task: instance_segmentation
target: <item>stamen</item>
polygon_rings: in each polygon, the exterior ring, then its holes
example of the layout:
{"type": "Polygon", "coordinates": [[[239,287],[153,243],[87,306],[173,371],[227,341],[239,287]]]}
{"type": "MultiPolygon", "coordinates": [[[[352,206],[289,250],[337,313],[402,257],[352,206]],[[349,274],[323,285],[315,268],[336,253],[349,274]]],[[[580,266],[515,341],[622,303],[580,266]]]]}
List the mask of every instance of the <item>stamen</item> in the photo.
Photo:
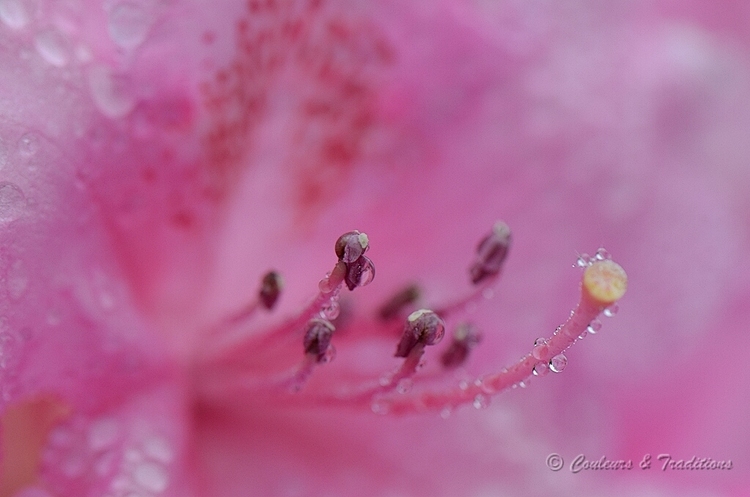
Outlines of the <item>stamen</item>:
{"type": "Polygon", "coordinates": [[[335,246],[335,252],[339,260],[334,268],[319,284],[321,292],[326,293],[333,292],[343,281],[351,292],[355,288],[368,285],[375,277],[375,267],[371,260],[363,254],[369,249],[369,240],[366,234],[358,231],[351,231],[340,236],[337,240],[335,246]]]}
{"type": "MultiPolygon", "coordinates": [[[[284,344],[317,316],[329,323],[338,316],[340,308],[338,302],[341,286],[345,283],[350,290],[368,284],[373,280],[375,271],[374,265],[370,259],[363,255],[369,248],[369,240],[366,234],[356,231],[352,231],[340,236],[337,240],[334,247],[338,260],[334,267],[319,283],[319,293],[298,315],[263,334],[248,334],[249,329],[240,334],[226,338],[222,343],[215,343],[212,348],[203,354],[203,364],[210,364],[217,369],[242,362],[262,351],[270,347],[284,344]]],[[[274,295],[277,299],[281,288],[281,280],[277,273],[271,272],[265,275],[259,294],[261,298],[267,294],[270,305],[275,304],[274,295]]],[[[246,320],[259,305],[255,302],[253,307],[248,309],[231,319],[233,323],[240,320],[246,320]]]]}
{"type": "Polygon", "coordinates": [[[481,336],[474,325],[467,323],[463,323],[458,326],[454,332],[452,342],[448,349],[445,350],[441,357],[441,362],[445,368],[455,368],[461,365],[467,360],[470,350],[477,346],[481,340],[481,336]]]}
{"type": "Polygon", "coordinates": [[[473,287],[470,293],[455,301],[440,307],[436,310],[445,320],[454,314],[470,310],[474,302],[482,298],[490,299],[493,294],[491,286],[496,282],[509,251],[511,239],[510,227],[502,221],[497,221],[493,227],[491,232],[482,239],[477,247],[476,259],[469,269],[469,274],[473,287]]]}
{"type": "Polygon", "coordinates": [[[482,239],[477,248],[477,258],[470,269],[471,282],[476,285],[487,278],[496,276],[500,271],[504,261],[507,256],[511,241],[511,235],[510,228],[504,222],[498,221],[493,227],[492,232],[482,239]]]}
{"type": "Polygon", "coordinates": [[[323,319],[316,318],[309,321],[307,329],[304,336],[303,343],[305,354],[312,357],[318,363],[322,363],[329,362],[333,357],[335,353],[331,340],[335,328],[331,322],[323,319]]]}
{"type": "MultiPolygon", "coordinates": [[[[408,316],[394,356],[405,359],[399,368],[382,377],[367,376],[363,382],[350,374],[334,375],[337,384],[290,396],[288,390],[299,391],[318,366],[331,360],[336,353],[331,340],[336,329],[331,321],[338,313],[338,296],[344,284],[351,289],[370,282],[375,271],[372,263],[364,254],[369,248],[369,241],[364,234],[354,231],[340,236],[334,248],[339,261],[321,283],[318,297],[296,317],[259,339],[247,340],[217,356],[212,364],[215,375],[202,384],[202,394],[225,396],[240,389],[256,401],[264,395],[276,402],[294,405],[338,405],[354,407],[370,407],[374,412],[398,414],[431,410],[449,414],[458,405],[471,404],[478,408],[487,407],[490,396],[511,388],[528,386],[530,377],[562,372],[569,363],[565,351],[583,336],[596,333],[601,327],[600,314],[613,315],[627,288],[627,276],[622,268],[611,260],[605,249],[599,249],[595,258],[587,258],[581,281],[581,294],[579,302],[565,323],[558,327],[550,337],[537,339],[528,353],[512,366],[442,391],[428,391],[417,385],[418,371],[423,363],[426,347],[440,342],[445,334],[445,314],[426,309],[417,310],[408,316]],[[238,372],[251,375],[254,367],[259,371],[274,371],[275,377],[265,376],[251,383],[242,378],[232,381],[238,372]],[[290,374],[291,363],[299,361],[299,349],[289,347],[292,337],[298,338],[304,332],[302,340],[304,355],[302,363],[290,374]]],[[[479,243],[476,260],[470,271],[474,287],[470,299],[482,295],[500,272],[510,244],[510,232],[504,223],[497,223],[492,232],[479,243]]],[[[464,363],[470,352],[482,339],[473,324],[462,323],[454,331],[451,343],[440,357],[443,368],[454,368],[464,363]]],[[[386,302],[378,312],[384,320],[397,315],[418,298],[419,293],[416,285],[411,285],[386,302]]],[[[393,323],[366,321],[357,326],[387,328],[393,323]]],[[[470,298],[466,298],[448,307],[448,311],[463,309],[470,298]]],[[[429,375],[422,380],[437,380],[429,375]]]]}
{"type": "Polygon", "coordinates": [[[417,347],[423,347],[426,345],[433,345],[440,342],[444,335],[445,329],[445,325],[442,319],[435,313],[426,309],[421,309],[410,314],[407,320],[400,343],[398,345],[395,357],[406,357],[417,347]]]}
{"type": "Polygon", "coordinates": [[[419,298],[421,293],[419,287],[415,284],[411,284],[398,292],[380,306],[378,313],[379,317],[384,321],[392,319],[398,316],[405,307],[413,303],[419,298]]]}
{"type": "Polygon", "coordinates": [[[428,410],[450,410],[459,405],[469,403],[482,406],[487,405],[487,397],[516,386],[527,386],[530,376],[544,376],[548,371],[561,372],[568,364],[567,358],[563,352],[573,344],[592,321],[608,307],[624,296],[627,286],[627,275],[619,265],[609,260],[597,260],[587,267],[582,279],[582,289],[580,301],[566,322],[558,328],[549,339],[536,339],[532,352],[522,358],[514,365],[497,373],[486,375],[472,383],[464,382],[456,388],[441,392],[424,392],[417,396],[378,399],[378,405],[383,411],[395,414],[428,410]]]}
{"type": "Polygon", "coordinates": [[[275,271],[270,271],[264,275],[259,292],[259,299],[263,306],[268,310],[272,310],[279,298],[281,291],[283,288],[283,281],[280,274],[275,271]]]}

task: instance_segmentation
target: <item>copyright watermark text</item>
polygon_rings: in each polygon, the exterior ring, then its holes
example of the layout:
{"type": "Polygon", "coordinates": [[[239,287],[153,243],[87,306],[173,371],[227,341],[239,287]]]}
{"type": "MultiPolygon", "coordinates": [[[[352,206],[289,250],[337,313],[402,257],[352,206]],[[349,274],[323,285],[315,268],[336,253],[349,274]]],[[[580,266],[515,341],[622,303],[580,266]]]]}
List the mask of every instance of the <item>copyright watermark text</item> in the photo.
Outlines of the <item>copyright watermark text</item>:
{"type": "MultiPolygon", "coordinates": [[[[637,464],[632,459],[612,459],[602,456],[597,459],[589,459],[584,454],[580,454],[573,458],[568,466],[570,471],[574,473],[591,470],[624,470],[628,471],[634,469],[649,470],[653,467],[664,472],[676,470],[732,470],[733,464],[731,460],[715,460],[711,458],[694,456],[688,459],[679,459],[665,453],[654,457],[650,454],[645,454],[637,464]]],[[[550,453],[545,461],[548,468],[553,471],[559,471],[565,467],[565,460],[559,453],[550,453]]]]}

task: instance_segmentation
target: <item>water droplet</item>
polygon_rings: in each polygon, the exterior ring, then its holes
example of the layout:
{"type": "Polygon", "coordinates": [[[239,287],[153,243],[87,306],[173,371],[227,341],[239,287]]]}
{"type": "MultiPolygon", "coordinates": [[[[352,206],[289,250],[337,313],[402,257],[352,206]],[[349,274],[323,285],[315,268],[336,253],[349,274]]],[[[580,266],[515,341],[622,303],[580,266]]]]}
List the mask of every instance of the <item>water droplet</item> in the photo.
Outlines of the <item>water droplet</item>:
{"type": "Polygon", "coordinates": [[[535,341],[535,345],[532,351],[532,355],[535,359],[542,360],[547,360],[549,353],[549,349],[545,338],[539,338],[535,341]]]}
{"type": "Polygon", "coordinates": [[[55,447],[66,447],[71,445],[74,439],[74,434],[68,427],[64,426],[60,426],[52,430],[49,435],[48,440],[49,444],[55,447]]]}
{"type": "Polygon", "coordinates": [[[24,1],[22,0],[0,0],[0,19],[9,28],[18,30],[24,28],[28,23],[30,19],[30,15],[24,1]]]}
{"type": "Polygon", "coordinates": [[[45,490],[39,487],[33,486],[35,487],[27,487],[14,494],[13,493],[14,497],[53,497],[53,495],[45,490]]]}
{"type": "Polygon", "coordinates": [[[326,350],[323,356],[318,362],[323,364],[332,362],[335,359],[336,355],[336,350],[334,346],[333,345],[329,345],[326,350]]]}
{"type": "Polygon", "coordinates": [[[150,462],[144,462],[137,465],[133,472],[133,477],[136,483],[138,484],[146,490],[156,493],[161,493],[167,488],[169,481],[169,476],[163,467],[158,464],[150,462]]]}
{"type": "Polygon", "coordinates": [[[580,254],[574,265],[574,267],[582,268],[586,268],[587,267],[592,263],[591,258],[589,255],[584,253],[585,254],[580,254]]]}
{"type": "Polygon", "coordinates": [[[596,251],[595,258],[598,260],[611,260],[612,258],[610,254],[605,248],[601,247],[596,251]]]}
{"type": "Polygon", "coordinates": [[[334,320],[339,316],[340,312],[340,305],[334,300],[330,300],[322,306],[320,313],[323,318],[330,320],[334,320]]]}
{"type": "Polygon", "coordinates": [[[489,405],[489,401],[488,397],[482,394],[478,394],[474,399],[472,404],[475,409],[484,409],[488,407],[489,405]]]}
{"type": "Polygon", "coordinates": [[[72,454],[65,459],[60,465],[62,472],[67,476],[71,478],[75,478],[83,475],[86,468],[86,462],[82,455],[78,454],[72,454]]]}
{"type": "Polygon", "coordinates": [[[541,376],[545,376],[549,372],[549,368],[548,363],[544,362],[538,362],[534,367],[532,371],[533,375],[541,377],[541,376]]]}
{"type": "Polygon", "coordinates": [[[109,447],[115,443],[119,435],[119,431],[117,423],[111,419],[102,419],[93,423],[89,430],[88,437],[88,443],[90,448],[94,451],[99,451],[109,447]]]}
{"type": "Polygon", "coordinates": [[[405,394],[412,390],[413,382],[410,378],[406,378],[399,381],[397,388],[398,393],[403,394],[405,394]]]}
{"type": "Polygon", "coordinates": [[[136,463],[141,462],[144,458],[142,452],[132,448],[125,451],[124,458],[127,462],[136,463]]]}
{"type": "Polygon", "coordinates": [[[458,385],[460,389],[465,391],[466,390],[469,388],[469,382],[465,380],[461,380],[458,385]]]}
{"type": "Polygon", "coordinates": [[[18,142],[18,150],[21,155],[25,157],[30,157],[36,154],[40,147],[40,140],[38,135],[34,132],[28,132],[21,137],[18,142]]]}
{"type": "Polygon", "coordinates": [[[35,46],[37,51],[42,58],[50,64],[56,67],[64,67],[70,60],[70,55],[71,49],[69,40],[61,33],[57,30],[53,29],[49,29],[39,33],[35,38],[35,46]]]}
{"type": "Polygon", "coordinates": [[[108,30],[110,37],[114,43],[123,48],[128,49],[132,49],[142,44],[146,37],[151,26],[152,20],[149,12],[141,5],[131,2],[126,1],[116,4],[109,14],[108,30]]]}
{"type": "Polygon", "coordinates": [[[528,380],[523,380],[519,382],[518,385],[521,388],[526,388],[528,385],[528,380]]]}
{"type": "Polygon", "coordinates": [[[579,341],[580,340],[584,339],[587,335],[588,334],[587,330],[584,330],[578,337],[579,341]]]}
{"type": "Polygon", "coordinates": [[[446,406],[441,410],[440,415],[442,419],[449,419],[452,413],[452,407],[450,406],[446,406]]]}
{"type": "Polygon", "coordinates": [[[602,323],[597,319],[593,319],[587,327],[586,330],[589,334],[595,334],[600,331],[602,327],[602,323]]]}
{"type": "Polygon", "coordinates": [[[106,476],[111,473],[117,460],[116,453],[112,451],[108,452],[105,452],[101,454],[95,463],[94,468],[95,473],[99,476],[102,477],[106,476]]]}
{"type": "Polygon", "coordinates": [[[47,315],[47,323],[51,326],[55,326],[60,324],[62,318],[59,309],[50,309],[47,315]]]}
{"type": "Polygon", "coordinates": [[[380,377],[379,381],[379,385],[383,387],[387,387],[391,382],[391,377],[387,375],[380,377]]]}
{"type": "Polygon", "coordinates": [[[357,286],[361,287],[365,286],[369,284],[373,281],[375,274],[375,270],[374,266],[372,262],[368,257],[362,256],[363,261],[361,267],[361,272],[357,286]]]}
{"type": "Polygon", "coordinates": [[[166,439],[159,437],[150,437],[144,441],[143,448],[145,455],[153,459],[166,464],[171,462],[174,457],[174,452],[168,441],[166,439]]]}
{"type": "Polygon", "coordinates": [[[380,415],[385,415],[389,413],[389,408],[387,404],[383,401],[376,400],[371,403],[371,409],[373,413],[380,415]]]}
{"type": "Polygon", "coordinates": [[[608,317],[612,317],[616,315],[619,310],[619,306],[615,303],[604,309],[603,314],[604,316],[608,317]]]}
{"type": "Polygon", "coordinates": [[[6,285],[10,299],[17,300],[23,296],[27,289],[29,280],[25,265],[22,260],[18,259],[9,267],[6,277],[6,285]]]}
{"type": "Polygon", "coordinates": [[[552,358],[549,363],[549,369],[553,372],[558,373],[562,372],[565,368],[567,364],[567,358],[562,352],[552,358]]]}
{"type": "Polygon", "coordinates": [[[99,110],[106,116],[112,118],[117,118],[122,117],[130,113],[135,106],[136,101],[130,92],[130,82],[127,77],[113,74],[107,66],[99,65],[91,68],[89,72],[89,84],[94,102],[99,110]]]}
{"type": "Polygon", "coordinates": [[[21,189],[13,183],[7,182],[0,182],[0,223],[8,223],[17,219],[23,214],[25,203],[25,197],[21,189]]]}

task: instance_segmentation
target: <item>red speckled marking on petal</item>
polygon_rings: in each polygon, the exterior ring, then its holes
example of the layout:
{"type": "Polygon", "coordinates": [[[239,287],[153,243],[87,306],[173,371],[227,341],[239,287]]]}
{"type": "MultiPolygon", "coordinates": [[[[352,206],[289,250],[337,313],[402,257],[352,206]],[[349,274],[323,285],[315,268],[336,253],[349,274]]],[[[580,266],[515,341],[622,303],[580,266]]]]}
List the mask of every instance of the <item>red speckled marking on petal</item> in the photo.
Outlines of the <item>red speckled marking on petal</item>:
{"type": "Polygon", "coordinates": [[[306,218],[319,210],[341,190],[353,164],[362,157],[363,143],[375,123],[374,110],[377,76],[393,59],[392,51],[370,23],[322,7],[322,1],[300,2],[248,1],[246,17],[236,22],[236,59],[216,72],[213,79],[202,87],[206,106],[212,116],[213,124],[205,139],[211,170],[229,179],[248,155],[253,144],[253,132],[270,113],[284,112],[286,121],[280,147],[285,152],[279,167],[292,170],[291,199],[299,214],[306,218]]]}

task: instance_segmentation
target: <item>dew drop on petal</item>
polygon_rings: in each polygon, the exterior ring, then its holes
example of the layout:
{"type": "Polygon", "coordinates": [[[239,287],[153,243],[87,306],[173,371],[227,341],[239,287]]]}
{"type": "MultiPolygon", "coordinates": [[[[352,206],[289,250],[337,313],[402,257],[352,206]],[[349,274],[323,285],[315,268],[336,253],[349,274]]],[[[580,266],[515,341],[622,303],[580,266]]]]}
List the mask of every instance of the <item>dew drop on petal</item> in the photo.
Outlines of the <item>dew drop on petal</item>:
{"type": "Polygon", "coordinates": [[[63,67],[67,65],[71,57],[71,48],[69,40],[60,32],[54,29],[47,29],[37,34],[34,41],[35,47],[39,55],[48,63],[56,67],[63,67]]]}
{"type": "Polygon", "coordinates": [[[562,372],[565,368],[567,364],[567,357],[562,353],[555,356],[550,360],[549,365],[549,369],[553,372],[558,373],[562,372]]]}
{"type": "Polygon", "coordinates": [[[487,396],[482,394],[479,394],[475,396],[475,397],[472,404],[475,409],[484,409],[488,407],[489,405],[489,400],[487,396]]]}
{"type": "Polygon", "coordinates": [[[167,488],[169,481],[169,477],[165,469],[159,464],[148,462],[142,462],[136,466],[133,472],[133,477],[136,483],[148,491],[156,493],[161,493],[167,488]]]}
{"type": "Polygon", "coordinates": [[[106,116],[112,118],[118,118],[127,115],[135,107],[136,99],[130,94],[129,87],[130,85],[127,77],[113,74],[109,68],[103,65],[99,65],[91,68],[89,72],[89,84],[93,100],[100,112],[106,116]]]}
{"type": "Polygon", "coordinates": [[[13,183],[7,182],[0,182],[0,224],[12,222],[17,219],[23,214],[25,205],[25,197],[21,189],[13,183]]]}
{"type": "Polygon", "coordinates": [[[373,413],[381,415],[385,415],[389,413],[389,409],[388,404],[380,400],[376,400],[371,403],[371,409],[373,413]]]}
{"type": "Polygon", "coordinates": [[[579,340],[581,340],[585,338],[588,335],[588,331],[586,330],[584,330],[578,337],[579,340]]]}
{"type": "Polygon", "coordinates": [[[25,1],[21,0],[0,0],[0,19],[9,28],[18,30],[23,28],[28,24],[30,17],[25,1]]]}
{"type": "Polygon", "coordinates": [[[152,21],[150,14],[143,6],[129,1],[125,1],[119,3],[113,7],[109,13],[108,32],[113,42],[122,48],[129,49],[135,48],[142,44],[146,37],[150,28],[152,21]]]}
{"type": "Polygon", "coordinates": [[[102,419],[93,423],[89,429],[88,436],[88,444],[90,449],[94,451],[100,451],[109,447],[115,443],[119,435],[119,431],[117,423],[111,419],[102,419]]]}
{"type": "Polygon", "coordinates": [[[617,303],[615,303],[604,309],[603,314],[606,317],[612,317],[616,315],[619,310],[619,307],[617,303]]]}
{"type": "Polygon", "coordinates": [[[168,441],[163,438],[154,436],[147,439],[143,442],[143,450],[145,455],[152,459],[166,464],[171,462],[174,457],[174,452],[168,441]]]}
{"type": "Polygon", "coordinates": [[[54,497],[52,494],[41,488],[36,486],[32,487],[27,487],[20,491],[14,494],[13,493],[14,497],[54,497]]]}
{"type": "Polygon", "coordinates": [[[14,300],[20,299],[25,293],[28,287],[29,279],[25,264],[22,260],[18,259],[9,267],[6,277],[6,285],[9,297],[14,300]]]}
{"type": "Polygon", "coordinates": [[[40,147],[40,142],[39,137],[36,133],[32,132],[28,132],[21,137],[18,142],[18,151],[21,156],[26,157],[30,157],[36,154],[40,147]]]}
{"type": "Polygon", "coordinates": [[[441,410],[440,415],[442,419],[449,419],[452,413],[452,407],[450,406],[446,406],[441,410]]]}

